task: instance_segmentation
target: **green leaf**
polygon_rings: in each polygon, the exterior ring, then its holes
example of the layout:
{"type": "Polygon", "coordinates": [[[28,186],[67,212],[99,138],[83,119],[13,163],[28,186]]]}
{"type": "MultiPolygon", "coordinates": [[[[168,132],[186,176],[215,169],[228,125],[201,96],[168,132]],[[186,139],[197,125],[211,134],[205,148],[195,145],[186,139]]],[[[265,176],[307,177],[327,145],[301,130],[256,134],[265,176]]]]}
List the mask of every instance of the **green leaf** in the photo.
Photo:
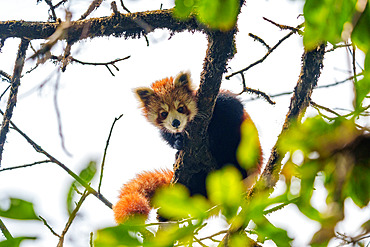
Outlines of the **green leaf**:
{"type": "Polygon", "coordinates": [[[192,223],[192,221],[188,221],[186,225],[181,225],[174,223],[175,224],[170,224],[161,229],[157,231],[155,238],[145,240],[143,246],[148,247],[162,247],[183,246],[192,246],[193,237],[196,233],[196,230],[199,228],[202,221],[199,221],[195,224],[192,223]]]}
{"type": "Polygon", "coordinates": [[[88,183],[92,180],[95,175],[97,170],[96,165],[97,167],[97,163],[94,161],[90,161],[84,169],[80,172],[79,176],[87,183],[88,183]]]}
{"type": "Polygon", "coordinates": [[[197,10],[198,12],[198,19],[202,22],[208,25],[212,28],[219,29],[225,31],[232,29],[235,25],[239,11],[240,7],[240,0],[203,0],[199,2],[199,6],[197,10]]]}
{"type": "Polygon", "coordinates": [[[202,23],[212,28],[217,29],[224,31],[228,31],[234,27],[237,19],[237,16],[240,10],[240,0],[175,0],[174,16],[180,19],[184,19],[188,18],[193,15],[202,23]]]}
{"type": "Polygon", "coordinates": [[[223,214],[229,219],[233,218],[236,214],[243,200],[243,195],[244,189],[243,187],[241,174],[239,172],[235,167],[229,166],[217,171],[211,173],[207,178],[206,184],[207,188],[207,193],[209,198],[213,203],[217,205],[221,205],[223,209],[223,214]]]}
{"type": "Polygon", "coordinates": [[[333,44],[335,44],[342,41],[342,34],[346,23],[351,23],[353,16],[355,12],[356,0],[306,0],[303,12],[304,12],[305,22],[305,31],[303,41],[306,49],[310,50],[316,47],[323,42],[328,41],[333,44]]]}
{"type": "MultiPolygon", "coordinates": [[[[362,103],[365,98],[370,92],[370,68],[366,68],[366,66],[369,67],[370,67],[370,65],[367,63],[370,63],[370,61],[366,61],[367,64],[365,64],[364,78],[358,81],[354,84],[355,88],[355,103],[356,111],[359,113],[363,112],[362,103]],[[367,71],[365,70],[368,69],[367,71]]],[[[366,56],[366,60],[370,60],[370,50],[366,56]]]]}
{"type": "Polygon", "coordinates": [[[310,243],[311,246],[316,247],[321,247],[327,246],[328,243],[331,238],[335,236],[334,231],[334,226],[330,227],[324,227],[322,228],[314,234],[310,243]]]}
{"type": "Polygon", "coordinates": [[[153,205],[159,208],[160,215],[170,219],[180,219],[187,218],[190,216],[197,218],[202,218],[207,216],[206,212],[210,207],[207,201],[204,197],[197,195],[191,198],[187,189],[183,186],[179,184],[173,184],[175,185],[166,188],[160,189],[155,195],[153,199],[153,205]]]}
{"type": "Polygon", "coordinates": [[[268,239],[270,239],[278,246],[289,246],[289,244],[292,240],[288,235],[286,230],[276,227],[272,224],[270,222],[265,216],[258,221],[253,220],[256,225],[256,229],[255,229],[257,233],[259,241],[263,242],[268,239]]]}
{"type": "Polygon", "coordinates": [[[261,159],[260,155],[261,153],[261,149],[257,130],[255,126],[252,121],[247,120],[242,123],[241,128],[241,141],[237,150],[237,156],[238,160],[242,167],[248,170],[252,168],[256,168],[257,164],[259,164],[261,159]]]}
{"type": "MultiPolygon", "coordinates": [[[[356,46],[358,46],[367,56],[368,58],[368,53],[370,50],[370,31],[369,33],[370,27],[370,10],[369,3],[367,3],[367,5],[359,20],[352,33],[352,40],[356,46]]],[[[367,65],[370,66],[370,64],[367,65]]]]}
{"type": "Polygon", "coordinates": [[[15,237],[17,238],[10,239],[3,241],[0,242],[0,247],[19,247],[22,241],[27,240],[35,240],[38,238],[34,237],[15,237]]]}
{"type": "Polygon", "coordinates": [[[9,197],[10,203],[9,207],[5,208],[0,208],[0,216],[14,219],[25,220],[40,220],[37,216],[34,210],[34,207],[32,203],[21,199],[15,198],[10,198],[9,197]]]}
{"type": "MultiPolygon", "coordinates": [[[[93,179],[96,174],[97,168],[96,169],[97,163],[94,161],[90,161],[81,171],[78,176],[87,183],[88,183],[93,179]]],[[[67,200],[66,198],[67,204],[67,209],[69,214],[71,214],[73,210],[75,205],[74,200],[73,200],[76,193],[76,190],[79,189],[83,188],[77,181],[73,181],[70,186],[67,195],[67,200]]]]}
{"type": "Polygon", "coordinates": [[[362,208],[363,207],[367,206],[369,204],[370,194],[370,181],[369,177],[370,173],[370,169],[369,165],[367,165],[355,164],[353,168],[351,173],[346,177],[348,177],[347,182],[344,187],[344,196],[349,196],[353,200],[356,205],[362,208]]]}
{"type": "Polygon", "coordinates": [[[364,78],[359,81],[355,84],[355,106],[357,111],[361,113],[362,107],[361,109],[362,103],[366,95],[370,93],[370,31],[369,33],[370,27],[370,11],[369,2],[368,2],[365,9],[362,13],[360,18],[357,23],[352,33],[352,40],[355,45],[364,52],[366,56],[365,61],[365,69],[363,72],[364,78]]]}
{"type": "Polygon", "coordinates": [[[278,147],[281,153],[291,152],[292,153],[297,150],[301,150],[306,157],[313,152],[318,152],[321,157],[327,157],[332,155],[333,150],[340,148],[345,144],[354,139],[359,133],[353,121],[342,118],[337,118],[331,123],[326,122],[321,116],[311,118],[307,118],[303,124],[298,123],[294,123],[291,127],[280,139],[278,143],[278,147]]]}
{"type": "Polygon", "coordinates": [[[143,224],[142,225],[128,224],[124,224],[113,227],[109,227],[97,231],[97,236],[94,242],[94,247],[101,247],[122,246],[142,246],[142,242],[140,238],[141,236],[140,232],[147,232],[143,224]]]}
{"type": "Polygon", "coordinates": [[[192,12],[195,7],[196,0],[175,0],[174,16],[180,19],[184,19],[190,17],[190,16],[192,12]]]}

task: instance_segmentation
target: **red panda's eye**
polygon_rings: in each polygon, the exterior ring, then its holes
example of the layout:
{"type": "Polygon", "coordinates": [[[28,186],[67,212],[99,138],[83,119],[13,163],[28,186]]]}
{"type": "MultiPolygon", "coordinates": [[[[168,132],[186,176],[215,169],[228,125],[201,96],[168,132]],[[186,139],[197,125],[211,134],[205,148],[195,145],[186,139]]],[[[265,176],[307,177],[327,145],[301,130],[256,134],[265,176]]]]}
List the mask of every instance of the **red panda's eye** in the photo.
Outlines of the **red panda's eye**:
{"type": "Polygon", "coordinates": [[[182,106],[180,107],[176,110],[180,113],[184,113],[184,107],[182,106]]]}
{"type": "Polygon", "coordinates": [[[163,112],[160,113],[161,117],[164,119],[168,116],[168,112],[163,111],[163,112]]]}

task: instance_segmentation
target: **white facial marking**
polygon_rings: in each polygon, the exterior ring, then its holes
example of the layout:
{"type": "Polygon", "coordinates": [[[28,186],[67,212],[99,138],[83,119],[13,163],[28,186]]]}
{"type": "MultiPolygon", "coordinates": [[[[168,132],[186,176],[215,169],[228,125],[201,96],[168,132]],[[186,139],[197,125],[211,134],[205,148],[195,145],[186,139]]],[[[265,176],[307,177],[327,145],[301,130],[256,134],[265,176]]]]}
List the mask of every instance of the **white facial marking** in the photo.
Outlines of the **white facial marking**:
{"type": "Polygon", "coordinates": [[[175,133],[182,132],[186,126],[187,125],[188,117],[186,114],[179,113],[176,109],[172,109],[168,114],[167,118],[162,122],[164,128],[165,128],[170,132],[175,133]],[[178,125],[174,124],[174,121],[176,121],[178,125]],[[178,123],[179,121],[179,125],[178,123]]]}

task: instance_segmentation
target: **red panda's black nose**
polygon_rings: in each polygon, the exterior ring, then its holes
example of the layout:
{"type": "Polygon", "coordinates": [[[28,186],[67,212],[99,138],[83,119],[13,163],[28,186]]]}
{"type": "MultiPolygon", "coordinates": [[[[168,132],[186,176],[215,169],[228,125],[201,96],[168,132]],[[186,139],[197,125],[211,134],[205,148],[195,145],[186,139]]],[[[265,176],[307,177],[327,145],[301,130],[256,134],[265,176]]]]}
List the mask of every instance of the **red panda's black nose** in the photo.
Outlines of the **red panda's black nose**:
{"type": "Polygon", "coordinates": [[[178,128],[180,125],[181,124],[179,120],[178,119],[174,119],[172,123],[172,126],[176,128],[178,128]]]}

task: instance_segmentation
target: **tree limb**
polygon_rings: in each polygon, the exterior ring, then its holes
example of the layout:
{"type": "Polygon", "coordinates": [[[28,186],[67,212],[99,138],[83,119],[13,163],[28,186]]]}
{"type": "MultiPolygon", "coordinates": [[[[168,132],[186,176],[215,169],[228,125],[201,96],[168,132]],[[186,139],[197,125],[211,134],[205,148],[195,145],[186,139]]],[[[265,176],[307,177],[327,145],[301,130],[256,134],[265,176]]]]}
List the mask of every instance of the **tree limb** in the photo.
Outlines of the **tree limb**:
{"type": "Polygon", "coordinates": [[[0,166],[1,168],[2,155],[7,133],[8,133],[10,120],[13,114],[13,110],[16,104],[17,100],[18,88],[20,84],[20,80],[22,71],[24,66],[24,62],[26,54],[27,49],[30,41],[28,39],[22,38],[18,50],[17,58],[16,59],[12,78],[11,79],[11,83],[10,94],[8,99],[7,108],[4,115],[0,132],[0,166]]]}
{"type": "MultiPolygon", "coordinates": [[[[79,183],[91,194],[92,194],[101,201],[107,206],[112,209],[113,206],[112,203],[107,200],[103,195],[99,193],[95,190],[88,184],[64,164],[51,155],[42,148],[17,127],[11,120],[10,123],[12,127],[12,128],[24,137],[27,141],[35,150],[36,151],[43,154],[52,162],[56,164],[64,170],[71,176],[79,183]]],[[[0,110],[0,114],[4,115],[4,113],[0,110]]]]}
{"type": "Polygon", "coordinates": [[[226,70],[226,66],[229,59],[233,56],[234,52],[233,48],[234,46],[233,40],[236,29],[227,32],[213,31],[208,31],[208,46],[204,62],[200,80],[200,86],[196,95],[198,102],[198,113],[194,120],[187,126],[186,130],[188,135],[184,143],[184,149],[180,151],[174,167],[175,172],[173,182],[177,182],[183,184],[189,189],[191,194],[199,193],[205,195],[205,188],[201,185],[205,180],[208,173],[216,168],[216,163],[210,152],[207,131],[208,125],[210,121],[215,103],[219,90],[223,74],[226,70]]]}
{"type": "MultiPolygon", "coordinates": [[[[184,21],[180,21],[174,18],[172,14],[172,9],[168,10],[160,10],[123,14],[116,14],[106,17],[96,18],[92,18],[85,20],[71,21],[67,34],[62,38],[71,43],[83,39],[89,38],[114,36],[119,37],[123,36],[126,38],[137,38],[149,31],[153,31],[156,29],[168,29],[174,32],[179,32],[187,30],[191,31],[202,30],[194,18],[184,21]],[[148,30],[139,25],[137,20],[145,23],[152,28],[148,30]]],[[[31,40],[36,39],[46,39],[54,33],[60,23],[23,21],[0,21],[0,39],[5,39],[11,37],[26,37],[31,40]]]]}
{"type": "MultiPolygon", "coordinates": [[[[313,89],[317,86],[317,82],[323,67],[323,60],[325,52],[325,45],[322,45],[311,51],[305,51],[302,57],[302,63],[301,72],[291,100],[288,112],[280,135],[282,135],[290,126],[292,122],[300,119],[304,114],[310,102],[313,89]]],[[[282,164],[277,163],[281,154],[278,153],[277,149],[277,145],[276,143],[272,150],[270,157],[262,174],[260,179],[259,184],[264,184],[268,189],[272,189],[275,185],[278,179],[278,173],[282,164]]],[[[253,193],[254,189],[250,191],[253,193]]]]}

